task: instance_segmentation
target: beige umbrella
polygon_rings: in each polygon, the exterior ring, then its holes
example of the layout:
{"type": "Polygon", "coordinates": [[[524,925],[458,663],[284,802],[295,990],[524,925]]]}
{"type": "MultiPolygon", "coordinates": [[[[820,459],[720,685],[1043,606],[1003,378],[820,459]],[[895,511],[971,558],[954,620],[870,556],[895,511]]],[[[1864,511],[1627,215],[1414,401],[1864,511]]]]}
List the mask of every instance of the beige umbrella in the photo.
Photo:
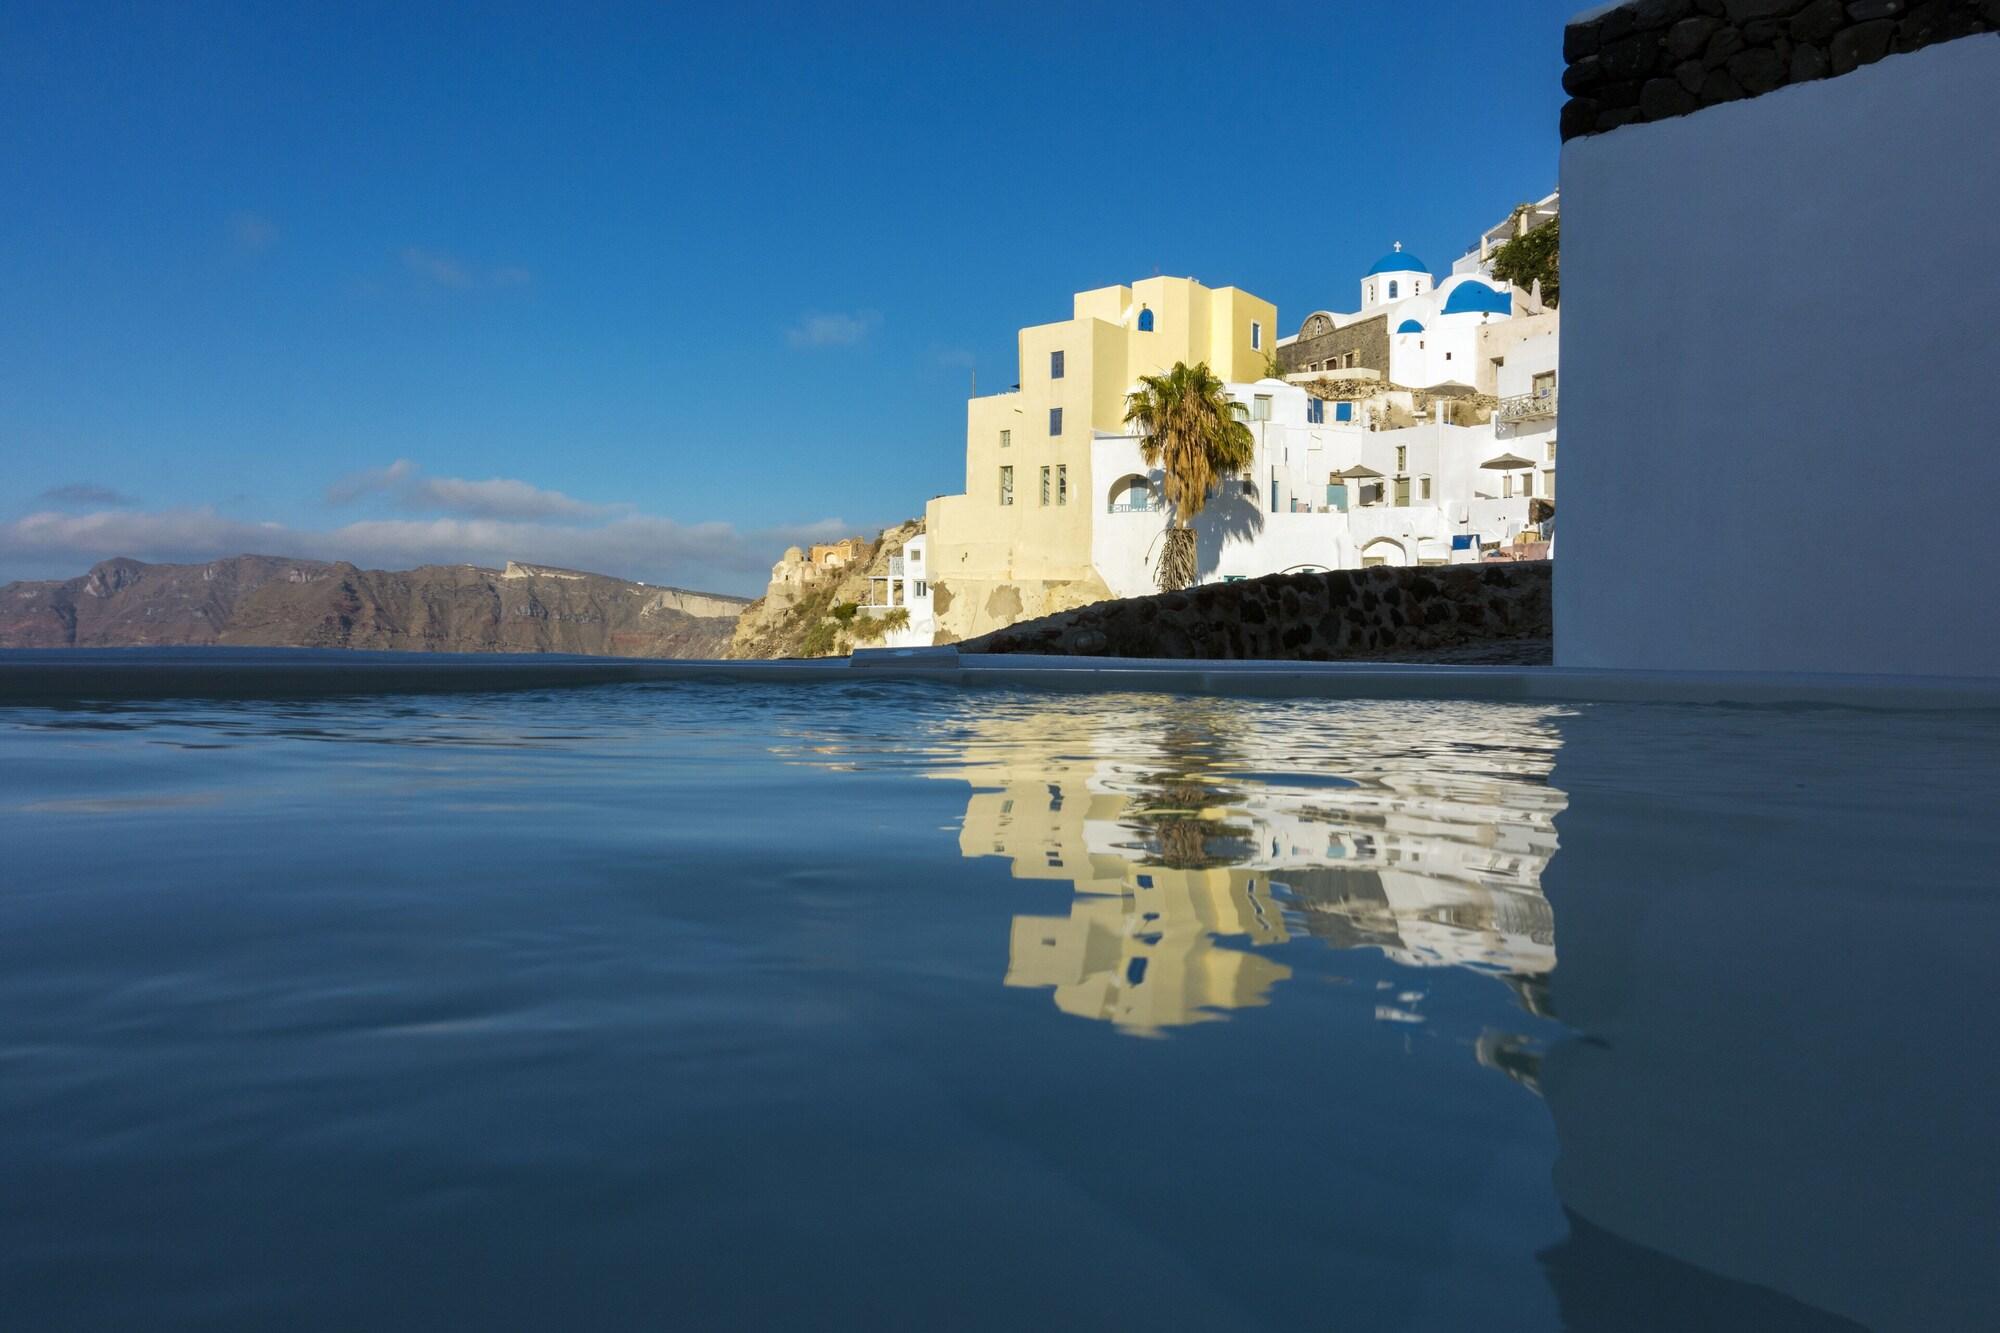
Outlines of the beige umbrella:
{"type": "Polygon", "coordinates": [[[1508,471],[1534,468],[1535,462],[1512,454],[1505,454],[1496,458],[1485,461],[1480,466],[1485,469],[1502,470],[1508,471]]]}
{"type": "Polygon", "coordinates": [[[1357,464],[1350,468],[1334,474],[1337,478],[1346,479],[1380,479],[1385,475],[1361,464],[1357,464]]]}

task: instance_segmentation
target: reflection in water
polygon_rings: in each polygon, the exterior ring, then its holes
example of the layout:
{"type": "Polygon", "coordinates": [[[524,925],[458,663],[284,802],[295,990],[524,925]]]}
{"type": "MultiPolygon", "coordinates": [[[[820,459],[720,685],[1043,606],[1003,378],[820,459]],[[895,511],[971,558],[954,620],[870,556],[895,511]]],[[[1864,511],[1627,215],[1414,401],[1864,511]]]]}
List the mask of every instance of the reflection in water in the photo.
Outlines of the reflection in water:
{"type": "MultiPolygon", "coordinates": [[[[944,773],[974,784],[959,842],[965,857],[1007,857],[1015,878],[1069,881],[1080,896],[1066,916],[1023,915],[1012,922],[1007,985],[1050,989],[1059,1009],[1141,1033],[1213,1019],[1224,1010],[1264,1004],[1292,970],[1260,951],[1311,935],[1336,948],[1374,948],[1406,967],[1463,967],[1501,977],[1535,1013],[1555,955],[1553,918],[1539,881],[1556,845],[1553,821],[1565,798],[1547,782],[1556,744],[1548,710],[1383,703],[1257,717],[1279,725],[1244,734],[1244,711],[1190,700],[1148,704],[1149,727],[1118,728],[1118,710],[1077,712],[1083,731],[1034,718],[1005,718],[977,726],[964,747],[965,760],[944,773]]],[[[1383,1021],[1421,1022],[1419,991],[1389,995],[1376,1011],[1383,1021]]]]}

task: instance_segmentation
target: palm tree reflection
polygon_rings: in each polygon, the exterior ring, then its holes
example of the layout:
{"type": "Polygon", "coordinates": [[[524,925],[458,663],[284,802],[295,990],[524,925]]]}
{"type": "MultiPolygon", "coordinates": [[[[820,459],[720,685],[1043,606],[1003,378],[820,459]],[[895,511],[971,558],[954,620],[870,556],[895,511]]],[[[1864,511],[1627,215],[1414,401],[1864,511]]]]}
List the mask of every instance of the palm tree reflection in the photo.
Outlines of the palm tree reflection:
{"type": "MultiPolygon", "coordinates": [[[[1147,704],[1166,716],[1145,727],[1115,701],[1072,705],[1063,726],[1041,717],[990,720],[964,747],[964,763],[939,774],[973,782],[960,843],[966,857],[1006,857],[1016,878],[1069,880],[1079,896],[1066,916],[1019,915],[1012,924],[1006,985],[1049,989],[1059,1009],[1141,1033],[1221,1018],[1226,1010],[1265,1004],[1293,969],[1262,952],[1310,937],[1340,949],[1375,948],[1406,967],[1466,967],[1501,978],[1533,1013],[1555,959],[1553,917],[1538,884],[1556,844],[1553,823],[1564,797],[1546,782],[1557,743],[1545,709],[1458,707],[1448,713],[1412,703],[1356,704],[1336,715],[1298,709],[1275,731],[1245,731],[1245,709],[1207,699],[1147,704]]],[[[1401,998],[1376,1012],[1399,1021],[1422,1021],[1401,998]]]]}

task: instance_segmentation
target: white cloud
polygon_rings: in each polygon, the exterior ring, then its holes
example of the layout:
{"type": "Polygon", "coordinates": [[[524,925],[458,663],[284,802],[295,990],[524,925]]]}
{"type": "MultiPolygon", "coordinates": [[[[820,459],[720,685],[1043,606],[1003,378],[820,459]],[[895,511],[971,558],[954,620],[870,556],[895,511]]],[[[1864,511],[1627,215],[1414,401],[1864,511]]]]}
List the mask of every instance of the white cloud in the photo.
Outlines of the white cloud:
{"type": "Polygon", "coordinates": [[[474,517],[523,519],[563,517],[586,517],[609,512],[616,507],[585,503],[558,491],[540,489],[516,479],[495,478],[481,481],[453,478],[437,478],[418,481],[399,498],[404,507],[416,510],[432,509],[474,517]]]}
{"type": "Polygon", "coordinates": [[[391,490],[415,473],[417,465],[407,459],[398,459],[388,466],[351,473],[335,482],[326,489],[325,496],[328,503],[337,505],[349,503],[366,495],[391,490]]]}
{"type": "Polygon", "coordinates": [[[270,220],[255,213],[241,212],[232,217],[230,227],[231,233],[237,245],[245,251],[260,252],[270,249],[277,243],[279,236],[278,229],[270,220]]]}
{"type": "Polygon", "coordinates": [[[92,506],[103,507],[127,507],[137,503],[134,499],[111,488],[93,483],[78,482],[53,487],[40,493],[39,499],[63,506],[76,507],[92,506]]]}
{"type": "Polygon", "coordinates": [[[472,276],[460,262],[448,255],[413,246],[403,249],[402,258],[405,266],[417,276],[441,287],[464,289],[474,285],[472,276]]]}
{"type": "Polygon", "coordinates": [[[817,348],[854,346],[865,340],[880,322],[880,313],[864,310],[851,313],[831,312],[806,312],[786,333],[787,340],[794,348],[817,348]]]}
{"type": "Polygon", "coordinates": [[[402,250],[401,257],[406,268],[423,281],[439,287],[460,290],[483,288],[505,289],[523,287],[532,282],[532,273],[527,268],[517,265],[505,265],[484,274],[450,254],[410,245],[402,250]]]}
{"type": "Polygon", "coordinates": [[[630,506],[592,504],[556,491],[539,488],[520,480],[504,478],[477,480],[448,477],[422,477],[417,463],[400,458],[388,466],[349,474],[328,487],[324,495],[329,504],[344,505],[374,494],[388,494],[399,507],[414,512],[437,512],[471,517],[512,519],[585,518],[623,512],[630,506]]]}
{"type": "Polygon", "coordinates": [[[747,533],[721,522],[686,524],[662,517],[629,513],[603,521],[576,523],[483,517],[363,520],[324,531],[242,521],[205,508],[163,511],[40,512],[0,525],[0,565],[12,572],[33,570],[37,575],[69,577],[98,561],[118,555],[163,562],[198,562],[246,553],[348,561],[363,567],[400,568],[429,563],[469,563],[498,567],[511,558],[720,592],[760,593],[769,565],[786,546],[830,539],[850,531],[845,521],[834,519],[747,533]]]}

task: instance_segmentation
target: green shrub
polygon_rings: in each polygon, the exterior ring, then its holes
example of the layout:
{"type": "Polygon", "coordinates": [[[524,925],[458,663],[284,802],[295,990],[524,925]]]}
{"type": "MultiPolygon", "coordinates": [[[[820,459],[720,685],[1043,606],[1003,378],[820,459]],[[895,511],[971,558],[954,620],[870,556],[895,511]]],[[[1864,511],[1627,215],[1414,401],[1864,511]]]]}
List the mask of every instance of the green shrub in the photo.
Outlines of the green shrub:
{"type": "Polygon", "coordinates": [[[801,655],[805,657],[821,657],[831,655],[834,651],[837,639],[837,626],[829,621],[822,621],[807,632],[800,646],[801,655]]]}
{"type": "Polygon", "coordinates": [[[853,622],[858,612],[859,608],[857,603],[847,602],[832,607],[830,614],[835,621],[844,626],[853,622]]]}

